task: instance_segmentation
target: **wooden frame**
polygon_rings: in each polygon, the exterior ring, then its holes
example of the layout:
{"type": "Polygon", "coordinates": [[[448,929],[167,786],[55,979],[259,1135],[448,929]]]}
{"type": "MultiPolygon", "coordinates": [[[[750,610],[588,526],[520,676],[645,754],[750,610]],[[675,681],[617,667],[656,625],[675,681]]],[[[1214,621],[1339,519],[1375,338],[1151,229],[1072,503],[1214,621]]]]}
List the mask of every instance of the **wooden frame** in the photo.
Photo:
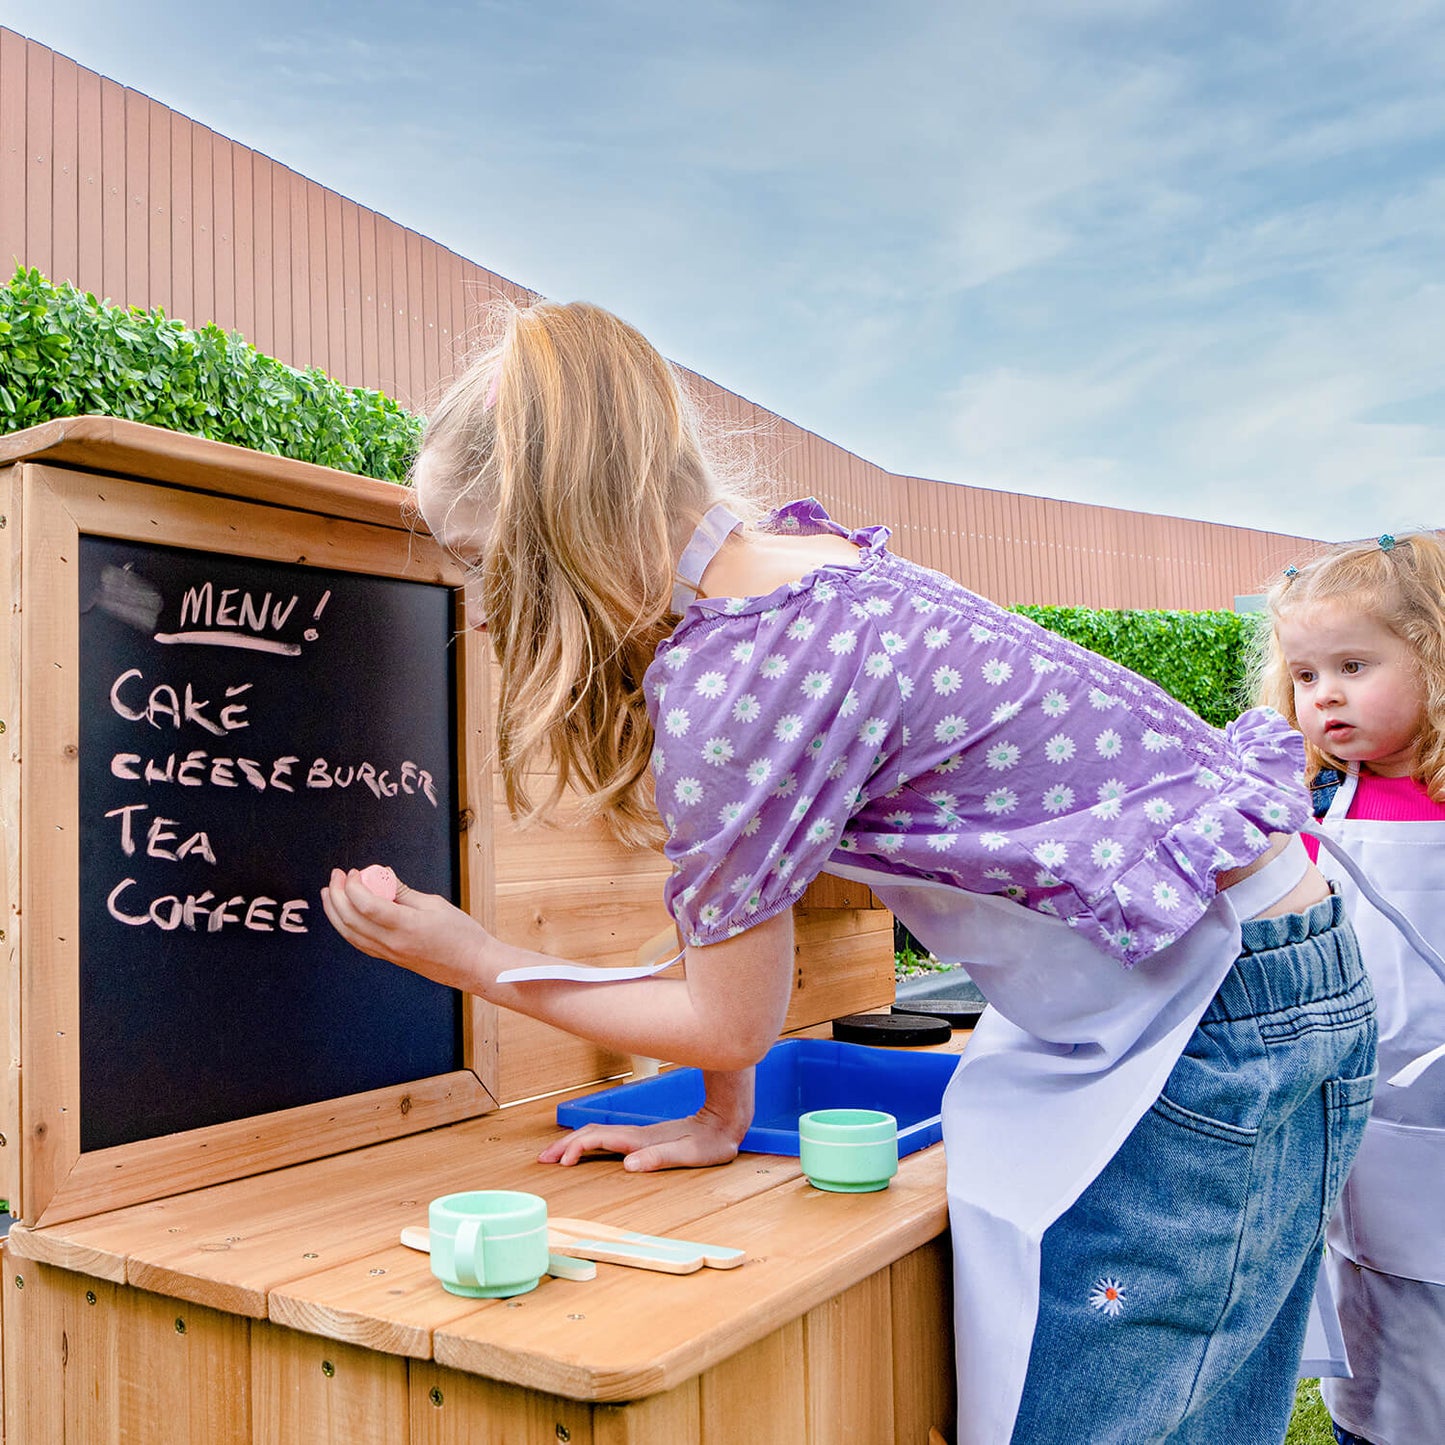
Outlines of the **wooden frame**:
{"type": "MultiPolygon", "coordinates": [[[[402,511],[403,488],[359,479],[307,496],[305,469],[278,459],[264,486],[215,476],[211,476],[196,476],[191,487],[130,480],[25,461],[4,473],[1,581],[11,602],[12,642],[3,703],[5,828],[0,850],[6,896],[6,1030],[12,1061],[0,1089],[1,1187],[27,1224],[55,1223],[295,1163],[485,1113],[496,1106],[496,1021],[493,1007],[471,998],[464,1009],[463,1070],[411,1083],[87,1153],[79,1147],[79,975],[78,560],[81,534],[153,542],[217,553],[458,586],[459,571],[426,535],[409,527],[402,511]],[[289,480],[294,505],[278,504],[289,480]]],[[[490,790],[485,740],[489,685],[483,640],[459,625],[457,756],[458,803],[468,823],[460,858],[462,904],[487,922],[491,905],[490,790]]],[[[196,449],[195,439],[177,438],[174,448],[155,442],[162,454],[196,449]]]]}

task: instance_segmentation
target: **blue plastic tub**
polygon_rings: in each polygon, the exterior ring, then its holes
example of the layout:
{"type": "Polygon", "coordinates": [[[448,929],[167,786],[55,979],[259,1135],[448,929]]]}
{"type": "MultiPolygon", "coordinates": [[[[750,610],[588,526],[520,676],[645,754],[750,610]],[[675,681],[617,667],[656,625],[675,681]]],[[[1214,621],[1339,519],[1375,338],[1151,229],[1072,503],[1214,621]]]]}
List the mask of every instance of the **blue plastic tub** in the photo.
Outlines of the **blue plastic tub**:
{"type": "MultiPolygon", "coordinates": [[[[823,1108],[871,1108],[894,1114],[899,1126],[899,1153],[904,1156],[941,1140],[941,1097],[960,1059],[954,1054],[911,1052],[819,1039],[796,1039],[777,1043],[757,1066],[755,1118],[740,1147],[743,1151],[797,1156],[799,1149],[797,1122],[800,1114],[823,1108]]],[[[704,1100],[701,1071],[684,1068],[613,1087],[560,1104],[556,1112],[557,1124],[570,1129],[593,1123],[645,1125],[695,1113],[704,1100]]]]}

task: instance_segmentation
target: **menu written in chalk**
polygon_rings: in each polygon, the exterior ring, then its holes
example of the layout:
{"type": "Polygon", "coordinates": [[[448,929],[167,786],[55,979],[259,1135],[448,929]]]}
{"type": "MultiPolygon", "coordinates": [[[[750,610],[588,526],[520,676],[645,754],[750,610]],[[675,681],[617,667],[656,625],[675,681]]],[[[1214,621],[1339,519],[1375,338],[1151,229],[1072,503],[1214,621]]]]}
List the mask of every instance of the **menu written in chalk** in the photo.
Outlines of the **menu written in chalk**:
{"type": "Polygon", "coordinates": [[[349,947],[327,923],[318,895],[332,868],[387,862],[409,886],[457,898],[452,599],[443,586],[86,536],[80,546],[80,1050],[81,1150],[90,1151],[421,1079],[462,1068],[461,995],[349,947]]]}

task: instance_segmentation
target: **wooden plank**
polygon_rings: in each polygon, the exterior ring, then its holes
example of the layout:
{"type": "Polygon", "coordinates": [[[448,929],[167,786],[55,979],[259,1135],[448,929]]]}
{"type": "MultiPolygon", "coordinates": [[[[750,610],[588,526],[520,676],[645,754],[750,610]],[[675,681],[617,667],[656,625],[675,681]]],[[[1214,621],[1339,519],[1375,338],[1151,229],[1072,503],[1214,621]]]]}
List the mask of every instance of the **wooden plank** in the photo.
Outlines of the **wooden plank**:
{"type": "Polygon", "coordinates": [[[275,356],[275,265],[273,197],[274,162],[258,152],[251,152],[252,220],[252,319],[248,339],[267,356],[275,356]]]}
{"type": "Polygon", "coordinates": [[[126,306],[137,306],[145,312],[152,304],[150,297],[150,110],[152,103],[137,90],[126,93],[126,279],[120,293],[126,306]]]}
{"type": "MultiPolygon", "coordinates": [[[[310,183],[294,172],[289,172],[289,240],[291,260],[291,343],[285,358],[292,365],[305,371],[319,365],[314,341],[313,266],[312,245],[312,220],[309,203],[310,183]]],[[[318,238],[317,244],[325,243],[318,238]]]]}
{"type": "Polygon", "coordinates": [[[365,385],[361,317],[362,313],[361,246],[359,209],[355,203],[337,195],[336,200],[337,249],[332,268],[340,272],[339,298],[341,307],[342,347],[345,360],[340,376],[349,387],[365,385]]]}
{"type": "Polygon", "coordinates": [[[326,213],[327,207],[327,194],[323,187],[309,181],[303,181],[308,230],[307,271],[309,280],[310,346],[304,364],[332,375],[336,360],[332,355],[329,326],[331,305],[326,213]]]}
{"type": "Polygon", "coordinates": [[[26,48],[26,183],[25,250],[28,264],[50,276],[53,266],[53,137],[52,84],[53,52],[37,43],[26,48]]]}
{"type": "Polygon", "coordinates": [[[4,652],[0,667],[0,824],[0,1049],[0,1141],[0,1196],[18,1213],[20,1207],[21,1139],[20,1095],[22,914],[20,907],[20,772],[22,729],[19,702],[21,695],[21,639],[19,634],[22,524],[19,468],[0,468],[0,516],[6,520],[0,531],[0,614],[4,619],[4,652]]]}
{"type": "Polygon", "coordinates": [[[894,1429],[892,1317],[889,1271],[884,1268],[812,1309],[803,1321],[809,1430],[811,1438],[821,1441],[847,1440],[884,1441],[900,1438],[894,1429]]]}
{"type": "Polygon", "coordinates": [[[25,263],[27,255],[26,216],[28,211],[26,145],[27,118],[26,99],[26,55],[29,42],[14,32],[0,27],[0,194],[7,198],[7,203],[0,207],[0,278],[7,282],[16,267],[25,263]]]}
{"type": "Polygon", "coordinates": [[[295,364],[294,294],[293,290],[296,267],[291,221],[292,172],[271,161],[271,342],[268,353],[290,364],[295,364]]]}
{"type": "Polygon", "coordinates": [[[255,345],[255,253],[257,202],[254,190],[253,151],[226,141],[226,147],[230,160],[233,213],[231,224],[232,248],[232,264],[230,270],[234,278],[234,298],[233,327],[255,345]]]}
{"type": "Polygon", "coordinates": [[[104,193],[102,119],[102,85],[100,77],[93,71],[78,68],[77,113],[77,239],[76,284],[82,290],[101,294],[103,289],[104,193]]]}
{"type": "MultiPolygon", "coordinates": [[[[700,1383],[689,1381],[667,1392],[619,1407],[602,1404],[592,1407],[592,1445],[671,1445],[684,1441],[699,1441],[708,1445],[708,1437],[699,1433],[700,1383]]],[[[748,1445],[766,1445],[754,1428],[748,1445]]],[[[753,1420],[756,1428],[757,1417],[750,1408],[741,1412],[753,1420]]]]}
{"type": "Polygon", "coordinates": [[[395,345],[395,308],[393,298],[393,237],[396,227],[388,218],[378,215],[375,219],[375,302],[377,358],[376,365],[376,387],[388,396],[396,396],[395,345]]]}
{"type": "Polygon", "coordinates": [[[804,1323],[801,1319],[786,1324],[700,1375],[699,1382],[701,1428],[695,1437],[701,1445],[756,1445],[767,1440],[802,1442],[816,1437],[809,1434],[804,1323]]]}
{"type": "Polygon", "coordinates": [[[251,1321],[241,1317],[133,1289],[114,1290],[113,1303],[119,1327],[120,1379],[119,1412],[122,1440],[204,1442],[208,1445],[252,1445],[251,1390],[251,1321]]]}
{"type": "Polygon", "coordinates": [[[924,1442],[929,1438],[929,1431],[936,1428],[945,1438],[953,1438],[956,1413],[956,1376],[953,1345],[952,1256],[949,1236],[945,1235],[898,1259],[889,1270],[895,1440],[924,1442]]]}
{"type": "Polygon", "coordinates": [[[56,55],[53,62],[52,81],[52,236],[50,276],[53,281],[79,284],[79,67],[65,57],[56,55]]]}
{"type": "Polygon", "coordinates": [[[408,356],[409,382],[407,395],[397,398],[414,410],[425,411],[427,399],[427,376],[424,349],[425,332],[422,263],[423,237],[408,229],[404,234],[405,289],[406,302],[405,325],[405,342],[408,356]]]}
{"type": "Polygon", "coordinates": [[[631,1059],[527,1016],[503,1009],[496,1018],[496,1097],[502,1106],[563,1090],[615,1080],[632,1072],[631,1059]]]}
{"type": "Polygon", "coordinates": [[[347,303],[347,282],[341,196],[331,189],[321,189],[324,235],[325,319],[328,373],[344,385],[352,384],[346,317],[347,303]]]}
{"type": "Polygon", "coordinates": [[[233,158],[235,147],[227,138],[212,133],[210,137],[212,173],[212,218],[214,297],[212,318],[223,330],[237,330],[237,250],[235,240],[236,197],[233,158]]]}
{"type": "MultiPolygon", "coordinates": [[[[164,306],[168,316],[189,316],[189,290],[191,286],[191,258],[188,245],[182,266],[186,280],[186,308],[183,312],[176,304],[175,232],[188,227],[189,219],[178,221],[175,210],[176,179],[171,156],[172,137],[179,117],[153,101],[150,105],[150,198],[146,208],[150,218],[150,299],[153,306],[164,306]]],[[[181,194],[189,201],[191,178],[187,174],[181,194]]]]}
{"type": "Polygon", "coordinates": [[[73,1163],[43,1202],[31,1186],[24,1192],[28,1217],[41,1225],[62,1223],[128,1204],[142,1202],[365,1145],[487,1113],[497,1103],[468,1069],[398,1085],[82,1154],[75,1150],[73,1163]]]}
{"type": "Polygon", "coordinates": [[[23,516],[21,598],[22,719],[21,750],[25,771],[22,781],[20,850],[23,866],[19,899],[25,923],[27,949],[21,981],[22,1174],[20,1216],[33,1222],[59,1189],[79,1153],[79,908],[77,859],[80,835],[78,807],[78,550],[74,525],[58,505],[35,505],[42,478],[31,488],[29,475],[23,516]]]}
{"type": "Polygon", "coordinates": [[[193,303],[190,324],[197,329],[216,320],[216,275],[213,134],[208,128],[188,122],[191,126],[191,225],[193,303]]]}
{"type": "Polygon", "coordinates": [[[372,212],[358,207],[357,214],[359,287],[360,385],[379,390],[378,311],[376,217],[372,212]]]}
{"type": "Polygon", "coordinates": [[[120,1415],[123,1311],[119,1287],[37,1263],[16,1261],[7,1243],[4,1253],[4,1306],[5,1440],[16,1442],[110,1442],[122,1439],[120,1415]]]}
{"type": "Polygon", "coordinates": [[[794,913],[795,949],[794,987],[783,1029],[790,1031],[851,1013],[887,1006],[895,997],[892,915],[885,910],[812,910],[796,907],[794,913]]]}
{"type": "MultiPolygon", "coordinates": [[[[421,559],[444,556],[428,539],[410,504],[412,493],[397,485],[116,418],[79,417],[60,419],[0,436],[0,465],[23,459],[74,465],[126,478],[132,477],[288,507],[299,512],[341,517],[408,533],[408,555],[421,559]]],[[[462,575],[454,563],[447,559],[439,573],[426,560],[417,576],[447,579],[451,585],[461,585],[462,575]]]]}
{"type": "Polygon", "coordinates": [[[113,80],[101,79],[101,98],[102,269],[98,284],[98,295],[119,305],[132,305],[127,296],[127,241],[130,201],[127,187],[128,107],[125,90],[113,80]]]}
{"type": "MultiPolygon", "coordinates": [[[[493,710],[491,649],[484,634],[466,626],[463,595],[459,589],[455,595],[457,650],[457,785],[461,808],[459,853],[461,894],[460,906],[490,930],[494,927],[495,854],[490,797],[492,755],[489,743],[493,710]]],[[[498,1008],[478,997],[470,997],[464,1011],[464,1057],[493,1099],[502,1102],[499,1080],[500,1053],[498,1008]]]]}
{"type": "Polygon", "coordinates": [[[252,1336],[252,1405],[255,1437],[272,1445],[392,1445],[409,1439],[409,1401],[406,1364],[401,1359],[271,1326],[256,1326],[252,1336]]]}
{"type": "MultiPolygon", "coordinates": [[[[560,1445],[633,1445],[634,1436],[594,1436],[591,1406],[429,1364],[412,1366],[409,1372],[411,1423],[408,1445],[560,1445]]],[[[671,1436],[651,1435],[641,1439],[679,1445],[692,1437],[682,1432],[671,1436]]]]}

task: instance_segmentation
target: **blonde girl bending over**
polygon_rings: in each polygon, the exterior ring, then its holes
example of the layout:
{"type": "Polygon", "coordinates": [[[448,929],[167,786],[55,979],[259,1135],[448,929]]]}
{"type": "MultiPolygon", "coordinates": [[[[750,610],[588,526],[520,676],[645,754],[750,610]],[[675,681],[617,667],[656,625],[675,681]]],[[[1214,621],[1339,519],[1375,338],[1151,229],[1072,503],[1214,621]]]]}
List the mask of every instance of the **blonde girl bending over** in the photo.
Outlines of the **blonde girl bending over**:
{"type": "Polygon", "coordinates": [[[470,566],[473,618],[485,622],[501,664],[500,767],[518,816],[543,817],[567,787],[624,839],[660,838],[674,868],[663,895],[685,944],[685,978],[586,982],[493,937],[443,899],[406,891],[390,904],[338,870],[323,895],[333,924],[361,949],[620,1050],[695,1065],[706,1074],[706,1104],[696,1117],[639,1129],[586,1127],[541,1155],[567,1165],[597,1150],[622,1154],[629,1169],[730,1160],[752,1115],[752,1069],[782,1028],[792,975],[792,906],[821,869],[866,881],[938,957],[964,959],[990,1003],[943,1101],[958,1338],[959,1445],[1207,1439],[1276,1445],[1285,1427],[1336,1171],[1353,1154],[1373,1084],[1373,1007],[1348,923],[1294,834],[1309,815],[1300,738],[1276,712],[1253,711],[1219,733],[1149,682],[890,552],[886,527],[844,528],[808,499],[759,519],[708,465],[673,371],[638,333],[594,306],[542,304],[519,312],[431,418],[414,480],[427,525],[470,566]]]}

